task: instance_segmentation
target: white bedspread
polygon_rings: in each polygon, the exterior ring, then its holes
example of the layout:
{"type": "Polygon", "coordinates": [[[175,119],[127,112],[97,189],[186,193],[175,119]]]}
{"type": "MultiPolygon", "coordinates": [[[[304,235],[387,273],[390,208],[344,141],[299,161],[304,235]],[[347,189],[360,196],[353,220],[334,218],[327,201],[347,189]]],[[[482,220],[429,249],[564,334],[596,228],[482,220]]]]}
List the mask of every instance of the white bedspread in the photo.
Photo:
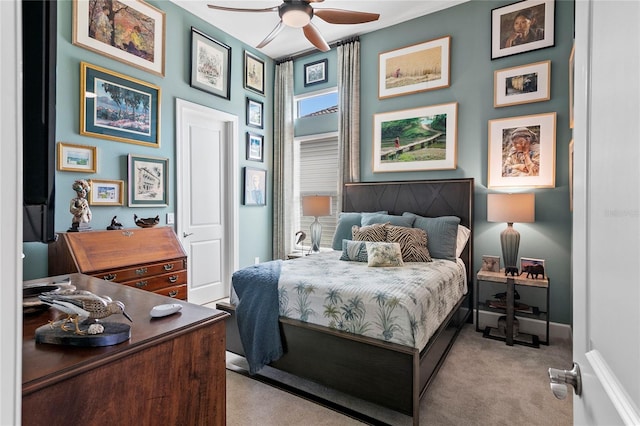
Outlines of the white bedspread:
{"type": "Polygon", "coordinates": [[[457,262],[435,259],[430,263],[406,262],[403,267],[368,267],[366,263],[339,260],[341,251],[319,253],[283,262],[278,285],[279,293],[280,315],[286,317],[367,336],[416,348],[421,350],[441,323],[459,300],[467,291],[464,263],[459,258],[457,262]]]}

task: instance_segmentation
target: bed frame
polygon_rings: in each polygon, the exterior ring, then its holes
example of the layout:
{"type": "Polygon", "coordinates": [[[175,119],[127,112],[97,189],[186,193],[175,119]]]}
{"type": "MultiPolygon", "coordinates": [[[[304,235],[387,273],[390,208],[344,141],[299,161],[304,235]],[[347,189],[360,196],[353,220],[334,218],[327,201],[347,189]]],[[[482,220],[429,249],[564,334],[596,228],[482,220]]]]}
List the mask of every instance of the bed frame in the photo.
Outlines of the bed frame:
{"type": "MultiPolygon", "coordinates": [[[[269,366],[413,417],[414,426],[419,424],[420,400],[442,364],[464,323],[471,322],[472,303],[473,233],[461,257],[466,265],[469,290],[439,328],[422,351],[417,349],[286,318],[280,319],[282,337],[285,354],[269,366]]],[[[451,215],[461,217],[461,224],[473,230],[473,201],[474,179],[452,179],[421,181],[365,183],[346,184],[343,193],[343,211],[351,212],[387,210],[390,214],[399,215],[406,211],[429,217],[451,215]]],[[[227,340],[227,350],[240,355],[244,355],[238,332],[234,306],[227,303],[218,303],[217,308],[228,312],[232,315],[226,320],[227,340]]],[[[371,423],[372,419],[365,415],[360,416],[348,408],[329,403],[332,408],[371,423]]],[[[260,379],[259,375],[250,376],[260,379]]]]}

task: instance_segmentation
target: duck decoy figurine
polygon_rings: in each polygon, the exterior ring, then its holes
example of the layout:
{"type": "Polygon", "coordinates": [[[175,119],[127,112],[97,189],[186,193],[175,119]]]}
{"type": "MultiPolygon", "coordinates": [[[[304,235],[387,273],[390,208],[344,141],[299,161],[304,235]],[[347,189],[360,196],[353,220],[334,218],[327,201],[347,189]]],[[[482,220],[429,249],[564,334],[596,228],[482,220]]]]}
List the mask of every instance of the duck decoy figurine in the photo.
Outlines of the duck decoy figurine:
{"type": "Polygon", "coordinates": [[[111,224],[105,229],[110,230],[117,230],[122,229],[123,225],[118,221],[117,220],[117,216],[114,216],[111,221],[111,224]]]}
{"type": "Polygon", "coordinates": [[[155,218],[139,218],[135,213],[134,215],[134,221],[137,226],[144,228],[156,226],[159,223],[160,219],[158,214],[155,218]]]}

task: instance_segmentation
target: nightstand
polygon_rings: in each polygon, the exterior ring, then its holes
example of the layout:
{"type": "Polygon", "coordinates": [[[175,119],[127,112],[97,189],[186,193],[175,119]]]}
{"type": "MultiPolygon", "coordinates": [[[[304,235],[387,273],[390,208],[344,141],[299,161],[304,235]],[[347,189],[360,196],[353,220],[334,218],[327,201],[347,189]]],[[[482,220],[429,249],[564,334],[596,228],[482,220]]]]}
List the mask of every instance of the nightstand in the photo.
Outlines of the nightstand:
{"type": "Polygon", "coordinates": [[[307,255],[304,251],[293,251],[295,252],[288,253],[287,256],[287,260],[295,259],[298,258],[303,257],[307,255]]]}
{"type": "Polygon", "coordinates": [[[474,294],[476,295],[475,306],[475,315],[476,331],[482,331],[485,337],[503,341],[508,345],[520,344],[537,348],[541,344],[549,345],[549,287],[550,281],[549,277],[539,278],[528,278],[523,275],[516,276],[506,275],[504,271],[494,272],[480,270],[477,274],[474,294]],[[545,291],[546,303],[545,311],[541,311],[538,307],[528,306],[524,309],[517,309],[514,298],[515,288],[521,286],[539,289],[545,291]],[[541,342],[539,336],[520,332],[515,337],[513,334],[515,317],[539,319],[545,321],[546,329],[545,340],[541,342]],[[493,304],[488,301],[481,301],[479,290],[482,283],[498,283],[506,285],[506,298],[504,307],[493,304]],[[479,325],[479,312],[480,310],[506,314],[506,324],[505,331],[501,332],[498,327],[487,326],[482,330],[479,325]]]}

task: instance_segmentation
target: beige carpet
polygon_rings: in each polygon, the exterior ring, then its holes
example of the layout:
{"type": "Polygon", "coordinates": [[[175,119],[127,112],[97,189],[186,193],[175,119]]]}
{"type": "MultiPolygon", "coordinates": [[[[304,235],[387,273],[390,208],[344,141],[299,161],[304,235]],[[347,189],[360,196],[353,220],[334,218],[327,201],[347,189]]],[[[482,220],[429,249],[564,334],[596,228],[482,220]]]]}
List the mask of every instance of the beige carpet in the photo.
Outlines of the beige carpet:
{"type": "MultiPolygon", "coordinates": [[[[469,323],[463,329],[439,373],[421,402],[420,425],[546,425],[572,425],[572,407],[571,396],[562,401],[555,399],[549,387],[547,372],[548,367],[570,369],[572,362],[571,345],[569,341],[552,340],[550,346],[542,346],[538,349],[521,346],[508,347],[504,343],[484,338],[469,323]]],[[[237,426],[254,425],[355,425],[363,422],[227,369],[227,425],[237,426]]],[[[361,412],[383,423],[394,425],[412,425],[410,417],[341,394],[270,369],[266,368],[261,371],[265,376],[289,383],[361,412]]],[[[244,366],[244,360],[228,353],[228,363],[244,366]]]]}

